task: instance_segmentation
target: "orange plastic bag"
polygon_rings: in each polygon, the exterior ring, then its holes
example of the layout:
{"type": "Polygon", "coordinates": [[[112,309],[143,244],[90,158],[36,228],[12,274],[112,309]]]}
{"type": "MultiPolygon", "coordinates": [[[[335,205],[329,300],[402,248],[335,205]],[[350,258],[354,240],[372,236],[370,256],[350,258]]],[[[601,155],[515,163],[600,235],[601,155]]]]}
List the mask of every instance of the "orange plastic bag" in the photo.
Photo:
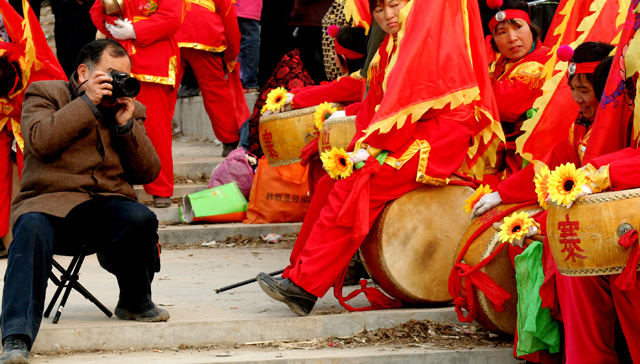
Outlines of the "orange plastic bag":
{"type": "Polygon", "coordinates": [[[247,209],[247,217],[242,223],[265,223],[288,222],[298,222],[303,220],[310,203],[308,183],[308,167],[303,167],[298,163],[290,165],[277,167],[271,167],[264,155],[259,161],[257,170],[254,178],[247,209]]]}

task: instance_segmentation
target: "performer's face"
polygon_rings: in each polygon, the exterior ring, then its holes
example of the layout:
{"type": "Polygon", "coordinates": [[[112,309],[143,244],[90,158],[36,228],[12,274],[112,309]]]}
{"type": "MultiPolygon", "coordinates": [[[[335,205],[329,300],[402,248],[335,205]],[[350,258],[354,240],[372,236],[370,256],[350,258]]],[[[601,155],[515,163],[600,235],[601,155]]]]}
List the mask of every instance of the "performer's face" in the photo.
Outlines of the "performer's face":
{"type": "Polygon", "coordinates": [[[373,15],[376,21],[385,32],[392,35],[397,34],[400,29],[399,14],[400,10],[407,4],[408,0],[381,0],[375,8],[373,12],[373,15]]]}
{"type": "Polygon", "coordinates": [[[493,31],[493,37],[500,53],[511,60],[519,60],[528,54],[533,45],[533,35],[530,27],[524,20],[518,19],[511,19],[514,21],[504,21],[499,23],[493,31]]]}
{"type": "Polygon", "coordinates": [[[594,91],[592,84],[579,74],[574,76],[569,83],[569,84],[574,102],[580,106],[580,110],[585,118],[590,118],[595,116],[599,103],[594,91]]]}

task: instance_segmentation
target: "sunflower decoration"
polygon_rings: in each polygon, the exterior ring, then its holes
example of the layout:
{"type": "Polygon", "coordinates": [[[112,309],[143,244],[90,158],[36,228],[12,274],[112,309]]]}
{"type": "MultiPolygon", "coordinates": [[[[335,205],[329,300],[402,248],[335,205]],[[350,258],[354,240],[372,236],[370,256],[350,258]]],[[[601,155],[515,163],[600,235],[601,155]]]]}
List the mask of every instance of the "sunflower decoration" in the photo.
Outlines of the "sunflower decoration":
{"type": "Polygon", "coordinates": [[[328,119],[331,115],[337,111],[337,108],[331,106],[331,104],[327,102],[322,102],[316,109],[314,116],[314,120],[315,126],[319,131],[322,130],[323,125],[324,121],[328,119]]]}
{"type": "Polygon", "coordinates": [[[585,170],[577,169],[573,163],[568,163],[563,165],[558,166],[549,176],[547,186],[550,199],[559,205],[569,206],[577,197],[582,190],[582,186],[587,182],[585,170]]]}
{"type": "Polygon", "coordinates": [[[545,209],[548,209],[547,198],[549,197],[548,186],[548,181],[550,174],[549,168],[545,165],[543,165],[539,173],[536,174],[534,179],[535,185],[535,191],[538,197],[538,202],[541,207],[545,209]]]}
{"type": "Polygon", "coordinates": [[[349,177],[353,172],[353,164],[349,156],[343,148],[338,148],[334,146],[331,150],[327,152],[323,152],[320,157],[322,162],[325,169],[329,174],[331,178],[336,179],[340,179],[349,177]]]}
{"type": "Polygon", "coordinates": [[[529,217],[528,213],[524,212],[517,213],[517,212],[509,216],[504,219],[504,223],[500,226],[500,230],[498,234],[501,242],[508,242],[510,243],[516,240],[522,239],[528,232],[531,227],[536,226],[535,220],[529,217]]]}
{"type": "Polygon", "coordinates": [[[485,195],[493,192],[489,185],[481,185],[475,190],[474,194],[464,201],[465,202],[464,209],[467,214],[471,214],[474,207],[479,200],[485,195]]]}
{"type": "Polygon", "coordinates": [[[265,105],[261,108],[261,114],[268,110],[276,112],[280,110],[285,104],[287,96],[287,92],[288,92],[285,88],[281,87],[277,87],[269,92],[265,105]]]}

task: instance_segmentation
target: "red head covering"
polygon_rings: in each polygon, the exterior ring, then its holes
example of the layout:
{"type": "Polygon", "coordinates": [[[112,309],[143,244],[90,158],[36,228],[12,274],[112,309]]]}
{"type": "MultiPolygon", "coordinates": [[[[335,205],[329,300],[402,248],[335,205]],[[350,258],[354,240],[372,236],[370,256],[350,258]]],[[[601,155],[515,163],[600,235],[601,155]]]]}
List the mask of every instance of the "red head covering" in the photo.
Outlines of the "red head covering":
{"type": "Polygon", "coordinates": [[[493,34],[496,26],[501,22],[511,19],[519,19],[524,20],[527,24],[531,25],[530,17],[528,13],[522,10],[516,9],[509,9],[505,10],[501,10],[490,20],[489,24],[489,28],[493,34]]]}

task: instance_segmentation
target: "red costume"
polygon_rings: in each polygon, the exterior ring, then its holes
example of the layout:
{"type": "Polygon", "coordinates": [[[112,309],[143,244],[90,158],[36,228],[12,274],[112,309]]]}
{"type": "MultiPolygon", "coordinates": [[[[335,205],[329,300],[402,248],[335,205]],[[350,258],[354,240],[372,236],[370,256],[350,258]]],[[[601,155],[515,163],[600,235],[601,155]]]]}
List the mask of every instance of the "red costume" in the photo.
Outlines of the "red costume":
{"type": "MultiPolygon", "coordinates": [[[[146,192],[154,196],[165,197],[172,197],[174,184],[172,152],[172,120],[176,97],[174,90],[179,62],[179,49],[174,36],[181,24],[182,4],[181,0],[125,0],[121,16],[132,21],[136,39],[118,40],[128,52],[132,63],[131,75],[140,81],[141,89],[136,99],[147,107],[147,118],[145,122],[147,133],[160,159],[162,167],[159,177],[155,181],[144,186],[146,192]]],[[[100,1],[96,1],[90,11],[93,22],[97,29],[109,38],[113,38],[104,23],[113,24],[117,17],[113,15],[107,15],[100,1]]]]}
{"type": "Polygon", "coordinates": [[[187,63],[193,68],[202,94],[205,109],[211,121],[214,133],[217,139],[226,144],[237,142],[239,138],[239,126],[246,120],[236,120],[235,105],[231,90],[225,75],[234,70],[234,64],[240,50],[240,35],[235,8],[231,0],[186,0],[186,12],[182,26],[176,35],[182,59],[177,78],[179,85],[187,63]]]}
{"type": "MultiPolygon", "coordinates": [[[[319,85],[293,89],[291,92],[294,96],[292,102],[292,107],[297,109],[315,106],[325,102],[333,102],[348,105],[362,101],[364,88],[364,79],[360,76],[359,71],[347,76],[339,77],[336,81],[328,82],[319,85]]],[[[347,116],[352,115],[356,114],[347,112],[353,109],[345,109],[347,116]]]]}
{"type": "Polygon", "coordinates": [[[493,90],[499,110],[500,120],[507,140],[506,149],[506,173],[509,175],[521,169],[523,160],[520,156],[516,155],[515,139],[521,134],[520,128],[523,121],[527,119],[526,112],[531,109],[536,99],[542,95],[542,87],[544,83],[544,65],[550,57],[550,50],[540,45],[540,41],[537,41],[532,52],[521,59],[514,62],[501,55],[495,63],[493,71],[493,90]]]}
{"type": "Polygon", "coordinates": [[[480,161],[497,137],[492,131],[487,135],[488,145],[477,141],[483,138],[481,130],[489,130],[492,122],[484,117],[493,114],[495,103],[491,95],[488,74],[479,71],[486,62],[480,39],[471,39],[468,45],[463,35],[455,32],[433,32],[445,38],[436,40],[454,45],[437,56],[412,53],[429,49],[427,35],[433,33],[425,28],[438,27],[437,23],[425,23],[419,15],[427,13],[439,14],[440,20],[463,24],[463,10],[470,14],[470,27],[481,26],[476,3],[470,1],[466,10],[457,2],[429,2],[411,1],[400,13],[402,28],[396,37],[387,36],[379,50],[379,63],[373,62],[371,88],[356,119],[357,132],[352,143],[356,150],[369,144],[370,150],[379,149],[390,152],[382,165],[373,157],[368,158],[364,167],[347,178],[333,182],[326,177],[320,181],[290,259],[291,263],[282,275],[313,295],[321,298],[341,277],[343,271],[369,231],[375,219],[387,203],[425,184],[440,186],[446,185],[453,173],[466,174],[478,166],[471,161],[480,161]],[[461,77],[440,78],[435,72],[424,74],[425,62],[439,69],[452,59],[460,60],[461,77]],[[481,104],[463,95],[471,89],[483,94],[481,104]],[[448,106],[456,99],[462,101],[453,110],[448,106]],[[476,154],[468,152],[472,143],[476,143],[476,154]],[[413,71],[423,77],[405,77],[413,71]],[[453,88],[460,92],[451,94],[453,88]],[[472,50],[472,58],[466,49],[472,50]]]}
{"type": "Polygon", "coordinates": [[[8,43],[0,41],[0,57],[5,57],[14,64],[19,66],[20,77],[16,77],[13,88],[6,97],[0,97],[0,237],[5,236],[9,230],[9,221],[13,176],[13,162],[11,158],[11,150],[14,138],[17,145],[16,149],[18,169],[20,176],[22,169],[22,149],[24,145],[20,127],[20,123],[24,93],[31,82],[43,80],[67,80],[64,72],[57,59],[46,42],[46,38],[34,13],[28,6],[28,2],[23,3],[23,13],[28,15],[24,23],[25,27],[23,30],[23,18],[6,2],[0,2],[0,12],[4,25],[12,42],[8,43]],[[28,54],[28,49],[35,53],[28,54]]]}

